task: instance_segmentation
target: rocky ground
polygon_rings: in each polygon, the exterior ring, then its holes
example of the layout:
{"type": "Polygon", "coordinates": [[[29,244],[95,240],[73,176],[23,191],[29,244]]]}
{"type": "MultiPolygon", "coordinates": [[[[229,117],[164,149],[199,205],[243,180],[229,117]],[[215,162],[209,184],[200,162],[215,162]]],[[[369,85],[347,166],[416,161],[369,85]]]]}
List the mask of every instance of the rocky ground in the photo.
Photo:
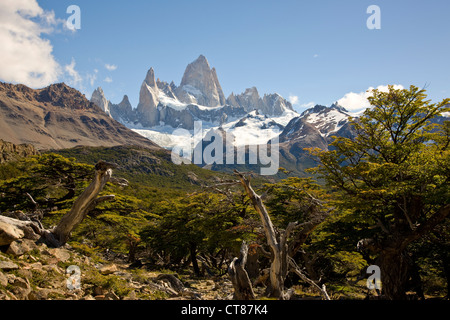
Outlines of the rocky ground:
{"type": "Polygon", "coordinates": [[[63,248],[50,248],[43,244],[36,244],[30,240],[23,239],[10,244],[5,253],[0,251],[0,300],[127,300],[186,299],[192,300],[205,299],[231,299],[233,290],[232,285],[227,276],[204,279],[196,279],[190,276],[176,274],[171,272],[149,271],[144,268],[130,269],[128,265],[119,261],[113,262],[101,258],[95,255],[89,256],[82,254],[67,245],[63,248]]]}

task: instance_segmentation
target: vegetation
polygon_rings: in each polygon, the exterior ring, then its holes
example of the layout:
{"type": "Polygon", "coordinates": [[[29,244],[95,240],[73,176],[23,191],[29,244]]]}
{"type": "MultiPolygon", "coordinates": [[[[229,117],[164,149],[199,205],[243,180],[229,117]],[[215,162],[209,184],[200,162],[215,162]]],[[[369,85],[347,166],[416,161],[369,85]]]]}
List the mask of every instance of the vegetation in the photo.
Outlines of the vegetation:
{"type": "MultiPolygon", "coordinates": [[[[77,198],[92,180],[95,165],[99,159],[117,164],[113,176],[128,179],[128,186],[118,186],[108,182],[100,195],[115,194],[115,199],[98,204],[72,233],[68,242],[73,248],[94,260],[98,257],[116,259],[139,265],[151,270],[168,269],[197,277],[224,277],[232,260],[239,256],[242,243],[247,244],[246,271],[254,287],[271,287],[268,271],[273,265],[275,243],[286,243],[286,266],[281,264],[283,285],[299,296],[319,295],[325,284],[331,298],[362,298],[378,294],[366,288],[366,270],[369,265],[378,265],[381,269],[383,297],[390,299],[399,299],[449,296],[450,276],[449,180],[450,174],[450,123],[430,124],[430,120],[448,109],[449,99],[435,105],[426,100],[426,91],[413,87],[404,90],[374,91],[370,101],[372,105],[360,119],[351,122],[358,134],[357,139],[335,138],[331,151],[309,150],[321,164],[312,170],[314,178],[291,177],[280,171],[286,178],[273,183],[255,175],[251,181],[254,192],[273,224],[274,244],[268,240],[266,225],[261,219],[260,208],[241,182],[250,175],[237,176],[202,169],[194,165],[173,165],[169,153],[128,146],[109,148],[78,147],[25,158],[0,165],[0,211],[4,214],[20,210],[51,228],[69,211],[77,198]]],[[[111,276],[108,283],[94,272],[88,277],[91,284],[115,289],[119,296],[126,296],[129,291],[119,278],[111,276]]],[[[35,277],[36,285],[45,280],[35,277]]]]}

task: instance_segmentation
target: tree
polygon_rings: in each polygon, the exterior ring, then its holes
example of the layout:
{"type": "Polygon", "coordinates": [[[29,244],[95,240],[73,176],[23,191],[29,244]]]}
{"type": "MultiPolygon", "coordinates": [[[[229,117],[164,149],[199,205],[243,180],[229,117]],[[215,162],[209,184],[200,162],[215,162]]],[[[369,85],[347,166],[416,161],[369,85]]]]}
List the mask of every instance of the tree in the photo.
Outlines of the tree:
{"type": "MultiPolygon", "coordinates": [[[[179,264],[187,255],[196,275],[202,275],[197,259],[201,257],[205,263],[210,262],[202,257],[214,256],[208,260],[214,260],[215,255],[220,252],[225,253],[239,247],[242,238],[247,238],[249,233],[246,228],[235,228],[241,225],[243,218],[239,215],[242,208],[229,201],[225,195],[207,192],[202,192],[160,202],[153,212],[161,217],[143,229],[140,235],[143,240],[154,251],[169,260],[173,264],[179,264]]],[[[220,269],[220,261],[216,266],[220,269]]]]}
{"type": "Polygon", "coordinates": [[[75,201],[70,211],[64,215],[56,227],[52,231],[52,233],[55,237],[57,241],[61,245],[65,244],[74,228],[81,223],[91,209],[92,210],[98,203],[113,199],[115,195],[110,195],[99,197],[97,197],[107,183],[111,178],[112,174],[112,170],[116,165],[103,161],[99,161],[95,167],[95,174],[94,178],[90,184],[75,201]]]}
{"type": "Polygon", "coordinates": [[[430,232],[450,214],[450,190],[449,186],[450,168],[450,128],[449,121],[441,125],[430,123],[435,117],[448,110],[449,98],[435,105],[427,100],[425,90],[412,86],[408,89],[397,90],[390,86],[388,92],[372,91],[373,95],[369,99],[371,105],[358,120],[350,120],[357,133],[356,139],[336,138],[331,145],[330,151],[310,149],[311,153],[319,158],[320,164],[315,170],[335,191],[341,207],[352,210],[374,226],[371,237],[359,241],[360,248],[368,249],[378,254],[384,295],[389,299],[406,299],[406,287],[410,274],[410,264],[407,247],[430,232]]]}
{"type": "MultiPolygon", "coordinates": [[[[326,216],[328,212],[316,220],[311,220],[301,224],[296,221],[292,221],[288,223],[284,231],[277,230],[274,225],[267,209],[261,197],[253,189],[250,183],[250,179],[240,172],[235,171],[253,206],[258,213],[265,232],[267,242],[271,251],[271,263],[269,271],[269,275],[270,283],[267,289],[267,295],[278,298],[281,300],[289,299],[293,291],[286,291],[284,285],[285,280],[287,275],[290,270],[294,271],[303,280],[316,287],[321,292],[325,299],[330,299],[326,291],[325,285],[319,286],[305,275],[298,267],[292,257],[296,252],[309,234],[317,225],[321,223],[326,216]],[[288,241],[294,229],[302,227],[302,230],[291,244],[291,249],[288,241]]],[[[297,192],[304,194],[310,200],[310,206],[314,208],[313,211],[319,211],[318,207],[323,207],[322,203],[307,191],[301,188],[295,188],[297,192]]]]}

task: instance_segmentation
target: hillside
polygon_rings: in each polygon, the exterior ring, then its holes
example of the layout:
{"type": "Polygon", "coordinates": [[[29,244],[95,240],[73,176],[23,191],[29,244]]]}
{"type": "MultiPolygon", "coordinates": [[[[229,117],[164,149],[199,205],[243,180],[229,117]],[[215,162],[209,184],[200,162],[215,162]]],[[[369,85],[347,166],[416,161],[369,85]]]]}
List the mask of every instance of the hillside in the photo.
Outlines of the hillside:
{"type": "Polygon", "coordinates": [[[42,89],[33,89],[21,84],[15,85],[0,82],[0,139],[16,144],[32,144],[36,149],[41,150],[57,149],[74,147],[78,145],[97,146],[136,145],[159,149],[154,143],[129,129],[110,117],[94,104],[90,102],[78,91],[62,83],[54,84],[42,89]]]}

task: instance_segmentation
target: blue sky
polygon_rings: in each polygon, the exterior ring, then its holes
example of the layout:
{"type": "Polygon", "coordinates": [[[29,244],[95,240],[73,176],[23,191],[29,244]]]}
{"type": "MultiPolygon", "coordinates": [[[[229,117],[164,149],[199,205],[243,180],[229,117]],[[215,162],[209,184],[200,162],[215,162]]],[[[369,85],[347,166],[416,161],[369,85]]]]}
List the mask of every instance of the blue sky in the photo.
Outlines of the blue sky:
{"type": "MultiPolygon", "coordinates": [[[[31,19],[42,24],[44,15],[51,30],[37,33],[37,37],[45,41],[51,52],[40,53],[47,58],[51,57],[59,67],[59,71],[48,79],[67,82],[86,94],[88,98],[96,87],[101,86],[109,100],[117,104],[127,93],[133,106],[137,106],[140,86],[149,68],[153,67],[158,78],[179,85],[186,66],[201,54],[206,56],[211,66],[215,67],[225,95],[243,92],[247,87],[256,86],[261,94],[277,92],[284,97],[297,97],[296,108],[301,109],[308,104],[315,103],[329,105],[350,92],[361,93],[370,87],[392,84],[428,86],[428,95],[434,102],[450,96],[450,25],[448,21],[450,13],[450,1],[444,0],[419,1],[415,0],[348,0],[284,1],[247,0],[235,1],[191,0],[175,1],[37,0],[1,0],[28,7],[34,1],[43,11],[31,19]],[[69,5],[78,5],[81,10],[81,29],[74,32],[63,29],[64,22],[70,15],[65,12],[69,5]],[[365,24],[370,15],[366,11],[370,5],[378,5],[381,11],[381,30],[369,30],[365,24]]],[[[10,82],[27,82],[3,72],[0,64],[0,80],[10,82]]],[[[16,63],[5,61],[5,70],[16,63]]],[[[34,53],[30,48],[30,60],[34,53]]]]}

